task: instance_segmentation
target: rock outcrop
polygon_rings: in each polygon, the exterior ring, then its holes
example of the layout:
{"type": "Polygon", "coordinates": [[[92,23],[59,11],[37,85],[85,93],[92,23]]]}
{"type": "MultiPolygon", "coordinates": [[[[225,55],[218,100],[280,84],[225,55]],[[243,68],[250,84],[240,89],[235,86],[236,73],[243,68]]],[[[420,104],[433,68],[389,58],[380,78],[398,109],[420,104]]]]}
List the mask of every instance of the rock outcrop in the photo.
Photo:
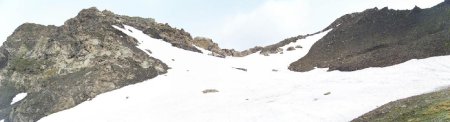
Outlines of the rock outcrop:
{"type": "MultiPolygon", "coordinates": [[[[91,8],[83,10],[74,18],[68,20],[61,26],[46,26],[29,23],[24,24],[17,28],[13,34],[7,39],[0,48],[0,120],[4,118],[6,122],[27,122],[36,121],[44,116],[73,107],[84,101],[94,98],[96,95],[156,77],[157,75],[166,73],[168,68],[164,63],[157,59],[151,57],[141,50],[137,48],[138,42],[133,38],[112,27],[112,25],[121,26],[124,24],[132,26],[143,30],[160,24],[155,23],[153,19],[145,19],[141,18],[116,15],[108,11],[99,11],[95,8],[91,8]],[[17,94],[24,92],[29,93],[24,99],[10,106],[12,98],[17,94]]],[[[174,32],[157,31],[160,35],[168,41],[172,40],[172,37],[165,37],[164,34],[174,32]]],[[[194,48],[182,47],[191,50],[195,50],[194,48]]]]}
{"type": "Polygon", "coordinates": [[[184,29],[180,29],[173,28],[169,25],[167,23],[165,24],[157,23],[153,23],[150,25],[144,27],[148,27],[142,31],[144,32],[142,33],[148,34],[151,38],[161,39],[167,42],[172,44],[172,46],[191,51],[201,53],[201,51],[194,46],[194,42],[193,39],[189,33],[184,31],[184,29]]]}
{"type": "Polygon", "coordinates": [[[292,63],[289,67],[290,70],[297,71],[308,71],[316,68],[328,68],[331,70],[352,71],[372,67],[384,67],[402,63],[411,59],[420,59],[435,56],[450,55],[450,3],[445,2],[428,9],[421,9],[417,7],[412,10],[389,10],[388,8],[378,9],[376,8],[357,13],[350,14],[343,16],[330,25],[327,29],[332,29],[329,33],[312,46],[312,48],[306,56],[292,63]]]}
{"type": "Polygon", "coordinates": [[[257,46],[253,48],[252,48],[242,51],[237,51],[233,49],[221,49],[218,44],[212,41],[213,40],[208,38],[202,37],[197,37],[193,39],[193,44],[199,47],[207,50],[213,52],[210,55],[223,58],[227,56],[237,57],[241,57],[249,55],[257,52],[262,50],[264,48],[262,47],[257,46]]]}
{"type": "Polygon", "coordinates": [[[446,122],[450,121],[450,88],[449,88],[438,91],[411,97],[391,102],[384,105],[355,119],[351,122],[446,122]]]}
{"type": "Polygon", "coordinates": [[[291,43],[293,43],[299,40],[304,39],[307,37],[312,36],[319,33],[323,32],[324,31],[320,31],[312,34],[302,35],[301,35],[293,37],[288,38],[281,41],[277,43],[263,47],[261,50],[260,54],[267,56],[271,54],[275,54],[283,51],[281,47],[282,47],[291,43]]]}

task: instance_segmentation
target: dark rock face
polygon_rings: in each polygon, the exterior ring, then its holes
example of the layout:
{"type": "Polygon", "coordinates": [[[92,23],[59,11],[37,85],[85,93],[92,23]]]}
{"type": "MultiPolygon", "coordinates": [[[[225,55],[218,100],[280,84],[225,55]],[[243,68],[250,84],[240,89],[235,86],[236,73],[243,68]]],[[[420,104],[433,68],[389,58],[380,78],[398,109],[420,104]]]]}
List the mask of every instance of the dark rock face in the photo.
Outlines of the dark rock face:
{"type": "Polygon", "coordinates": [[[82,10],[76,17],[65,22],[65,24],[59,27],[53,26],[46,26],[28,23],[21,25],[15,31],[0,48],[0,120],[4,118],[6,122],[21,122],[36,121],[43,117],[53,113],[73,107],[84,101],[94,98],[96,95],[156,77],[157,75],[166,73],[168,68],[163,62],[149,56],[143,51],[136,47],[138,42],[133,38],[128,36],[112,27],[112,25],[122,26],[124,24],[132,26],[142,30],[153,25],[155,22],[151,19],[145,19],[141,18],[116,15],[108,11],[101,12],[94,8],[82,10]],[[10,106],[11,99],[17,94],[25,91],[29,95],[22,100],[10,106]]]}
{"type": "Polygon", "coordinates": [[[288,46],[287,51],[290,51],[297,50],[293,47],[289,47],[288,46]]]}
{"type": "Polygon", "coordinates": [[[314,69],[314,67],[323,68],[328,68],[331,70],[352,71],[372,67],[384,67],[402,63],[411,59],[420,59],[435,56],[447,55],[450,54],[450,4],[446,3],[442,3],[434,7],[427,9],[416,8],[413,10],[389,10],[388,8],[378,9],[370,9],[360,13],[348,14],[338,19],[326,29],[334,29],[317,42],[313,46],[306,56],[290,65],[289,69],[293,71],[308,71],[314,69]]]}
{"type": "Polygon", "coordinates": [[[384,105],[355,119],[351,122],[446,122],[450,121],[450,88],[449,88],[435,92],[411,97],[391,102],[384,105]]]}

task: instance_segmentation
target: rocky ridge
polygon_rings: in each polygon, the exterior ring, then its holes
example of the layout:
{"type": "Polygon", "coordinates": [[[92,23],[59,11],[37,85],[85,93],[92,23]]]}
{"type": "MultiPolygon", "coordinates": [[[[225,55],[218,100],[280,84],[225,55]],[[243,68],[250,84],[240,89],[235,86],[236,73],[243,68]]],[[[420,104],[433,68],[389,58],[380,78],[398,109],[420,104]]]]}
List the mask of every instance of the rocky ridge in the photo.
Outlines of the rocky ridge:
{"type": "Polygon", "coordinates": [[[213,42],[213,40],[205,37],[195,37],[193,41],[194,42],[193,44],[199,47],[207,50],[213,52],[210,55],[223,58],[228,56],[237,57],[242,57],[255,53],[260,52],[258,53],[262,55],[269,56],[270,54],[274,54],[283,52],[283,50],[281,47],[285,46],[289,44],[305,38],[323,32],[328,29],[328,28],[318,32],[312,34],[302,35],[297,36],[288,38],[274,44],[265,46],[256,46],[252,48],[245,50],[241,51],[237,51],[233,49],[221,49],[217,43],[213,42]]]}
{"type": "Polygon", "coordinates": [[[386,7],[381,9],[376,8],[366,10],[362,12],[344,15],[331,24],[328,28],[333,30],[313,45],[309,53],[304,57],[292,63],[289,67],[290,70],[303,72],[311,70],[315,68],[329,68],[329,70],[352,71],[372,67],[384,67],[402,63],[411,59],[419,59],[450,54],[450,23],[450,2],[448,0],[429,9],[423,9],[416,7],[412,10],[391,10],[386,7]]]}

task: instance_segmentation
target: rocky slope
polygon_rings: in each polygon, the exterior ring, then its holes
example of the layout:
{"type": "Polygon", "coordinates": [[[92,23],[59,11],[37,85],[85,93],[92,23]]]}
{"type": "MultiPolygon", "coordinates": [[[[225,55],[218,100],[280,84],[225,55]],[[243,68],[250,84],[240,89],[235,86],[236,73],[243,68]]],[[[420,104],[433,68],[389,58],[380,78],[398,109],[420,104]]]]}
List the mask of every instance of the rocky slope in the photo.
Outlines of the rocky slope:
{"type": "Polygon", "coordinates": [[[388,103],[351,121],[354,122],[412,122],[421,122],[425,121],[432,122],[446,122],[450,121],[450,87],[439,91],[411,97],[388,103]]]}
{"type": "Polygon", "coordinates": [[[302,72],[311,70],[315,67],[322,68],[329,68],[329,70],[333,70],[350,71],[362,69],[370,67],[383,67],[398,64],[413,59],[420,59],[434,56],[449,55],[450,53],[450,16],[450,1],[446,1],[429,9],[423,9],[416,7],[412,10],[391,10],[387,8],[380,9],[374,8],[358,13],[349,14],[341,17],[332,24],[326,29],[333,29],[328,34],[316,43],[314,45],[306,56],[290,64],[289,69],[293,71],[298,71],[302,72]]]}
{"type": "MultiPolygon", "coordinates": [[[[116,15],[108,11],[99,12],[96,8],[84,9],[74,18],[70,19],[63,25],[58,27],[54,26],[46,26],[29,23],[24,24],[17,28],[15,31],[0,48],[0,120],[5,119],[6,122],[21,122],[36,121],[41,118],[50,114],[73,107],[82,102],[90,99],[99,94],[123,87],[127,85],[137,83],[157,76],[157,75],[166,73],[168,68],[163,62],[149,56],[143,51],[135,47],[139,43],[133,38],[128,36],[112,27],[112,25],[120,26],[124,24],[130,25],[142,29],[155,26],[162,27],[168,26],[155,23],[152,19],[146,19],[116,15]],[[29,93],[24,99],[10,106],[12,98],[17,94],[22,92],[29,93]]],[[[158,31],[162,38],[166,38],[167,41],[183,37],[175,37],[171,38],[163,36],[166,34],[182,32],[178,31],[162,32],[158,31]]],[[[193,47],[183,47],[189,50],[197,50],[193,47]]]]}

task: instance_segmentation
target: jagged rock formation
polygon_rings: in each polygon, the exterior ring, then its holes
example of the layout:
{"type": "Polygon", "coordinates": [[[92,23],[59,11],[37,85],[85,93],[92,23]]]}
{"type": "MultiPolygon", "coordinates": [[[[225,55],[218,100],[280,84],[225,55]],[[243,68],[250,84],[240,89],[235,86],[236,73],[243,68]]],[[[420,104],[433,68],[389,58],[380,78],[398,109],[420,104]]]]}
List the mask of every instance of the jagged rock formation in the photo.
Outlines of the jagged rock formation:
{"type": "Polygon", "coordinates": [[[176,47],[195,52],[197,52],[201,53],[201,51],[194,46],[194,44],[193,39],[189,33],[184,31],[184,29],[182,29],[178,30],[178,29],[172,27],[166,23],[167,24],[156,23],[154,22],[150,25],[144,26],[148,28],[143,30],[143,33],[148,34],[150,37],[158,39],[163,39],[163,40],[172,44],[172,46],[176,47]]]}
{"type": "Polygon", "coordinates": [[[384,105],[355,119],[351,122],[425,122],[423,121],[432,122],[446,122],[450,121],[450,87],[439,91],[411,97],[391,102],[384,105]]]}
{"type": "Polygon", "coordinates": [[[195,37],[193,41],[193,44],[199,47],[207,50],[213,52],[210,55],[223,58],[227,56],[237,57],[241,57],[249,55],[259,51],[263,48],[261,47],[256,46],[258,47],[251,48],[247,50],[241,51],[237,51],[233,49],[221,49],[218,44],[212,41],[213,40],[205,37],[195,37]]]}
{"type": "Polygon", "coordinates": [[[350,71],[362,69],[370,67],[383,67],[398,64],[413,59],[420,59],[435,56],[450,55],[450,2],[447,1],[431,8],[427,9],[421,9],[416,7],[412,10],[391,10],[384,8],[380,10],[376,8],[367,10],[363,12],[345,15],[338,19],[326,29],[333,29],[325,36],[316,43],[313,46],[307,55],[290,65],[289,69],[295,71],[308,71],[314,69],[314,67],[323,68],[329,68],[329,70],[333,70],[350,71]]]}
{"type": "MultiPolygon", "coordinates": [[[[6,122],[21,122],[36,121],[41,118],[50,114],[73,107],[82,102],[91,99],[99,94],[156,77],[157,75],[166,73],[168,68],[163,62],[149,56],[143,51],[136,47],[138,42],[133,38],[112,27],[112,25],[122,26],[122,24],[130,25],[137,28],[142,29],[159,25],[151,19],[147,19],[116,15],[108,11],[99,11],[95,8],[89,8],[81,11],[76,17],[66,21],[64,25],[58,27],[54,26],[46,26],[35,24],[27,23],[20,26],[15,31],[0,48],[0,120],[4,118],[6,122]],[[16,93],[27,92],[28,96],[22,100],[12,105],[9,104],[16,93]]],[[[161,37],[169,41],[173,39],[163,35],[174,32],[157,31],[161,37]]],[[[194,50],[194,48],[185,48],[194,50]]]]}
{"type": "Polygon", "coordinates": [[[227,56],[239,56],[242,54],[239,52],[234,50],[222,49],[220,48],[218,44],[212,41],[213,40],[205,37],[195,37],[193,41],[195,45],[199,47],[207,50],[213,52],[210,55],[223,58],[227,56]]]}

